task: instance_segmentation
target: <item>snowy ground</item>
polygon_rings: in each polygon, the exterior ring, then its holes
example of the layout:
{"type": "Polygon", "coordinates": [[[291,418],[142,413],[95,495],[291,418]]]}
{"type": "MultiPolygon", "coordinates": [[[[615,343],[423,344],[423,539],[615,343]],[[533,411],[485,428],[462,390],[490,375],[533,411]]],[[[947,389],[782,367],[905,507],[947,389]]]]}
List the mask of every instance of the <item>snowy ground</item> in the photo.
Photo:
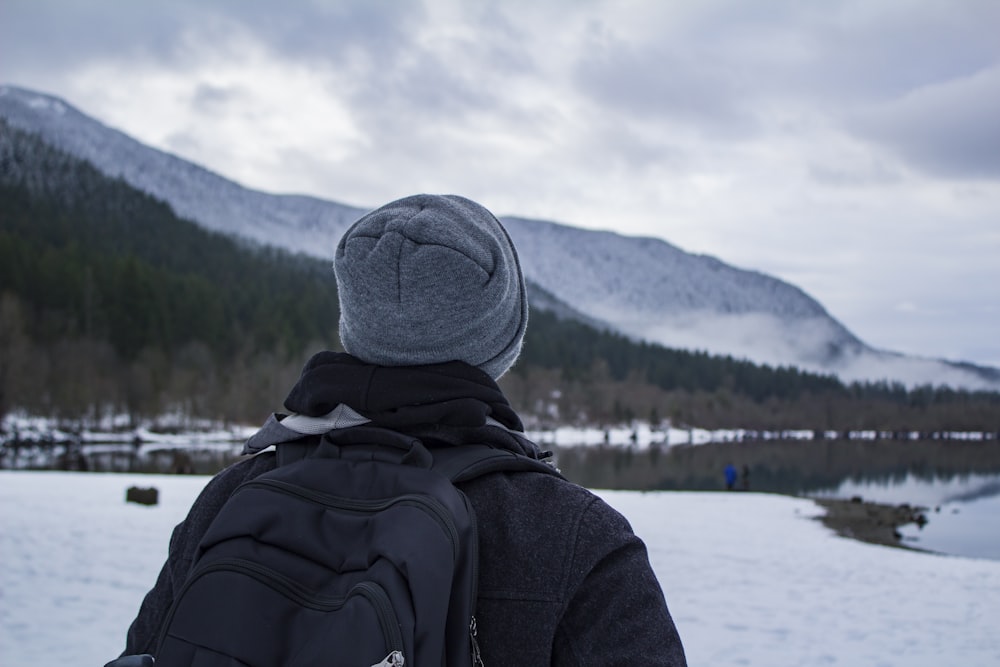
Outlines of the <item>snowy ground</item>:
{"type": "MultiPolygon", "coordinates": [[[[751,665],[765,667],[820,665],[916,667],[950,665],[979,667],[1000,666],[1000,562],[929,555],[861,544],[833,536],[812,518],[820,512],[811,501],[762,494],[601,492],[604,497],[628,517],[649,546],[653,564],[665,591],[692,665],[751,665]]],[[[0,664],[9,667],[37,664],[99,666],[122,650],[124,631],[162,563],[171,527],[180,520],[207,478],[197,477],[0,471],[0,664]],[[159,487],[160,505],[152,508],[124,503],[125,489],[131,485],[159,487]]]]}

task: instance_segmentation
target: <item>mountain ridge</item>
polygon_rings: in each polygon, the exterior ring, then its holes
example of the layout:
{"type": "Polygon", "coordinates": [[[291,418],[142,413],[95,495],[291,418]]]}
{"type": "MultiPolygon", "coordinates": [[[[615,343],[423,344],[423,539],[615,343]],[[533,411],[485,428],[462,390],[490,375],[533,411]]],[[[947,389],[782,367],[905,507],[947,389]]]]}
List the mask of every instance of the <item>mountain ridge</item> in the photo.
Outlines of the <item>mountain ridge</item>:
{"type": "MultiPolygon", "coordinates": [[[[761,272],[733,267],[713,257],[688,253],[663,240],[650,237],[630,237],[611,231],[591,231],[552,221],[533,220],[511,215],[501,217],[517,246],[526,276],[535,285],[533,305],[619,332],[633,338],[667,346],[746,358],[755,362],[839,375],[844,381],[899,381],[908,385],[945,384],[972,389],[1000,390],[1000,370],[968,363],[907,356],[867,346],[802,289],[761,272]]],[[[186,160],[146,145],[91,118],[57,97],[10,86],[0,86],[0,114],[15,127],[38,134],[48,143],[90,162],[100,170],[169,203],[178,215],[216,231],[318,257],[329,258],[342,234],[366,210],[306,195],[270,194],[250,189],[186,160]]]]}

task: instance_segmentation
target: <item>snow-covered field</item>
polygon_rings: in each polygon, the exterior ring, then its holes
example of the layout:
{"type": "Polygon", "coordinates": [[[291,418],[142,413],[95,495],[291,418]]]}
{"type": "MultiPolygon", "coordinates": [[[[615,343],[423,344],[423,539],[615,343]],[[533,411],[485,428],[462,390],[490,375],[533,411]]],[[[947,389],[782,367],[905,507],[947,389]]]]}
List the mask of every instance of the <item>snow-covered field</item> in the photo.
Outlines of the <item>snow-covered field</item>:
{"type": "MultiPolygon", "coordinates": [[[[603,497],[625,514],[646,542],[686,648],[690,665],[751,665],[765,667],[819,665],[919,667],[949,665],[1000,666],[1000,562],[929,555],[861,544],[835,537],[813,519],[820,511],[811,501],[771,495],[682,492],[601,492],[603,497]]],[[[53,665],[99,666],[122,650],[125,629],[162,563],[171,527],[181,519],[207,477],[0,471],[0,666],[53,665]],[[160,506],[147,507],[124,503],[125,489],[131,485],[159,487],[160,506]]]]}

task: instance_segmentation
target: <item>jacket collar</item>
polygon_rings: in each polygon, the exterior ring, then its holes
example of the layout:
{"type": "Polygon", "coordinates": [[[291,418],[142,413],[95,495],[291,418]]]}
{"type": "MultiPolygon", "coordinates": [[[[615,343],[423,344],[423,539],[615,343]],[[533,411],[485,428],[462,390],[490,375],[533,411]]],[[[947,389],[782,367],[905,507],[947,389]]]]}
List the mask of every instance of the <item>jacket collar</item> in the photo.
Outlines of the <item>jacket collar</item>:
{"type": "Polygon", "coordinates": [[[523,437],[523,425],[494,380],[480,369],[459,361],[424,366],[386,367],[366,364],[347,353],[320,352],[308,361],[284,403],[290,414],[273,413],[260,430],[245,443],[243,454],[252,454],[278,443],[334,430],[366,424],[388,428],[413,435],[435,445],[458,445],[476,442],[490,444],[538,458],[540,454],[536,445],[523,437]]]}

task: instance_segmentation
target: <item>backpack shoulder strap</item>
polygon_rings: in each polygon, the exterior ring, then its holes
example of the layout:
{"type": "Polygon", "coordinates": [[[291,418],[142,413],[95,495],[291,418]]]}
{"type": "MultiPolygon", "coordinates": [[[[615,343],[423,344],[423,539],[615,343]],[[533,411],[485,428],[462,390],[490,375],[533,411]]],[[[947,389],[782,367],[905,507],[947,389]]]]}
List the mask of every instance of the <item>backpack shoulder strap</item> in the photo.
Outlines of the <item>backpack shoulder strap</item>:
{"type": "MultiPolygon", "coordinates": [[[[483,444],[470,444],[444,447],[436,447],[429,450],[433,457],[432,469],[445,476],[454,483],[464,482],[494,472],[538,472],[562,477],[561,473],[550,463],[510,451],[483,444]]],[[[314,436],[280,443],[276,445],[277,466],[282,467],[305,458],[315,452],[321,441],[321,436],[314,436]]]]}
{"type": "Polygon", "coordinates": [[[480,444],[473,444],[431,449],[434,460],[432,468],[447,477],[454,483],[464,482],[494,472],[538,472],[562,477],[561,473],[550,463],[506,450],[480,444]]]}
{"type": "Polygon", "coordinates": [[[275,447],[277,463],[277,467],[282,467],[308,457],[318,446],[321,439],[317,436],[313,436],[290,441],[278,443],[275,447]]]}

